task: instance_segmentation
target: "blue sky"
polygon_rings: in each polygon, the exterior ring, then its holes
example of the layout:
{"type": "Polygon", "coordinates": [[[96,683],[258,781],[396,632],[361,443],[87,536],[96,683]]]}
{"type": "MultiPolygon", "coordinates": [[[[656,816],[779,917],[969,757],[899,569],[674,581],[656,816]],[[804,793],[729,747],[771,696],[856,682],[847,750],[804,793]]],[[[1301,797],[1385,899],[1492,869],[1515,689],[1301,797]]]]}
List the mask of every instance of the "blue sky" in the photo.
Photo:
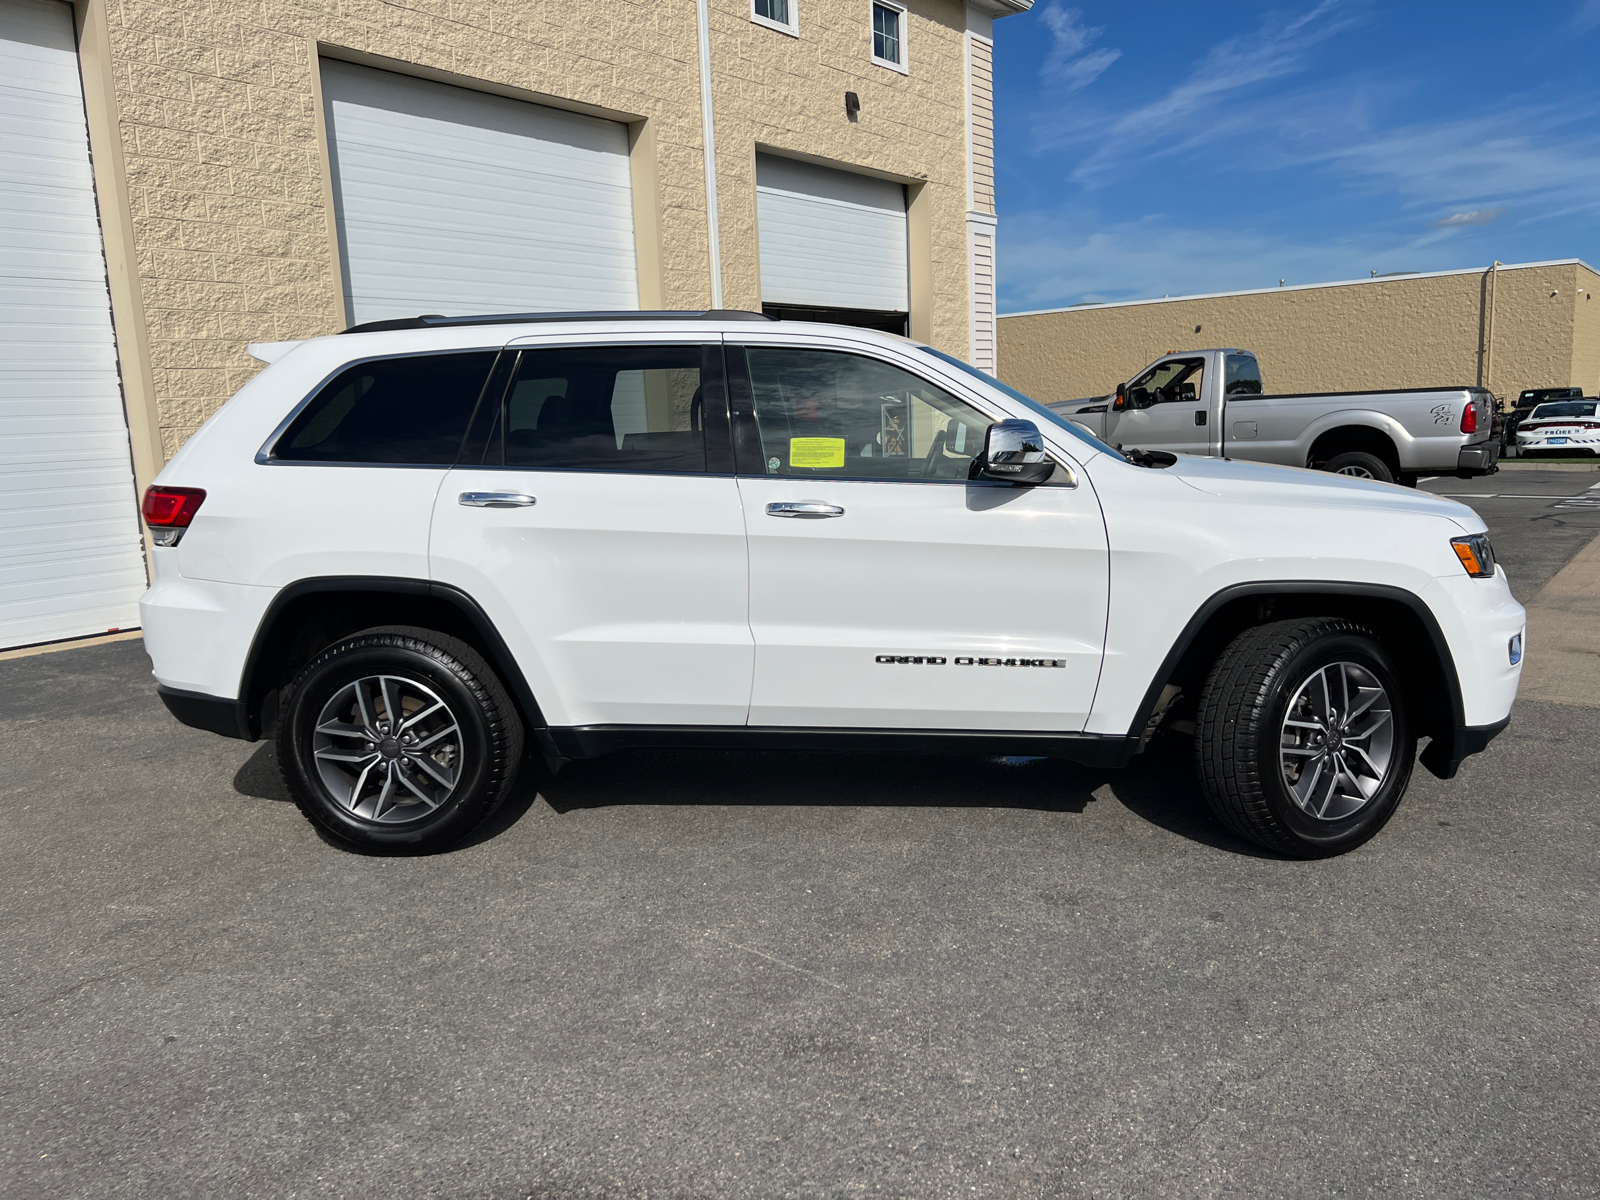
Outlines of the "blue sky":
{"type": "Polygon", "coordinates": [[[997,21],[997,135],[1002,313],[1087,301],[1140,298],[1366,277],[1372,271],[1432,270],[1575,257],[1600,265],[1600,0],[1304,0],[1297,4],[1037,0],[1033,12],[997,21]]]}

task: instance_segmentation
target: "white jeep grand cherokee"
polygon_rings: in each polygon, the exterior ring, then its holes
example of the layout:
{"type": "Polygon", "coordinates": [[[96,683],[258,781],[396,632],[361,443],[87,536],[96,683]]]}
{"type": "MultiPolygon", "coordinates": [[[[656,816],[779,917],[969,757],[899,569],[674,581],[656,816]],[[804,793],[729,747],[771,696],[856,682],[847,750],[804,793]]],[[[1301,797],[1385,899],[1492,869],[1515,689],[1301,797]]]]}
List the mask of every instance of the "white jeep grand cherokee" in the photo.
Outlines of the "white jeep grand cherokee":
{"type": "Polygon", "coordinates": [[[1422,737],[1422,764],[1444,779],[1506,725],[1519,679],[1524,617],[1471,509],[1412,490],[1289,468],[1113,449],[994,379],[927,346],[870,331],[714,312],[428,317],[372,323],[337,336],[251,348],[270,363],[178,451],[144,499],[155,570],[141,613],[160,694],[180,721],[237,738],[275,734],[282,771],[304,814],[335,838],[372,849],[422,850],[450,844],[487,818],[510,788],[528,742],[551,765],[636,746],[837,748],[1058,756],[1097,767],[1124,766],[1164,721],[1193,736],[1199,779],[1216,816],[1239,834],[1289,856],[1335,855],[1371,838],[1400,803],[1422,737]]]}

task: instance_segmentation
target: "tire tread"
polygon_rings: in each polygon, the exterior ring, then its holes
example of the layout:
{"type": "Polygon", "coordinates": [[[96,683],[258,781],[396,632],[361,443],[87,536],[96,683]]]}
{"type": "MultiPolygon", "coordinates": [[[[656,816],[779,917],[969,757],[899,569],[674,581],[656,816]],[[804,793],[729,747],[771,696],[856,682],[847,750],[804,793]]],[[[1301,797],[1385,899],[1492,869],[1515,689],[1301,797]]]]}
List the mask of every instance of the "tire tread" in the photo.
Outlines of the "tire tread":
{"type": "MultiPolygon", "coordinates": [[[[386,626],[357,631],[323,649],[298,672],[287,693],[293,697],[308,679],[331,662],[354,652],[377,649],[399,649],[422,655],[459,680],[473,698],[487,726],[488,772],[483,785],[448,838],[418,849],[442,849],[459,842],[488,820],[504,801],[516,779],[523,752],[524,730],[517,707],[494,671],[476,650],[460,639],[428,629],[403,626],[386,626]]],[[[321,830],[343,844],[352,844],[347,832],[332,824],[295,780],[282,740],[293,735],[288,720],[280,731],[279,772],[302,814],[321,830]]]]}

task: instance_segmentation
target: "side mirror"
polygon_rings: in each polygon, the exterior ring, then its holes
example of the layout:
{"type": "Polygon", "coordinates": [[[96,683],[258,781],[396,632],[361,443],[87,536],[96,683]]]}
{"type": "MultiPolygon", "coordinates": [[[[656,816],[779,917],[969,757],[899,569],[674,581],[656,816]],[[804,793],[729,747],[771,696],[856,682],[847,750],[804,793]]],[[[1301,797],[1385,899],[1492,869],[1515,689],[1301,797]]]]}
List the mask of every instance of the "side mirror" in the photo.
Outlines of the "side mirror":
{"type": "Polygon", "coordinates": [[[990,425],[986,432],[982,452],[974,462],[973,478],[1030,485],[1046,482],[1054,473],[1055,463],[1047,457],[1039,429],[1033,422],[1019,419],[1008,419],[990,425]]]}
{"type": "Polygon", "coordinates": [[[1128,407],[1125,385],[1119,383],[1115,390],[1114,400],[1112,406],[1112,411],[1122,412],[1128,407]]]}

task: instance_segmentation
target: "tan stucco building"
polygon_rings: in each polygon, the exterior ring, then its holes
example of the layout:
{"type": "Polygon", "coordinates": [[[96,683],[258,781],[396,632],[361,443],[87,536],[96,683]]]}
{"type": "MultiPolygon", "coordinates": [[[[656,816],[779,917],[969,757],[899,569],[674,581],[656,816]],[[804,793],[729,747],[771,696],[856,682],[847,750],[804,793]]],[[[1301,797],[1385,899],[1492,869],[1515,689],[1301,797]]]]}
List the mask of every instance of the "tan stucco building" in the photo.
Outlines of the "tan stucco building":
{"type": "MultiPolygon", "coordinates": [[[[40,339],[37,320],[0,318],[0,365],[54,450],[36,462],[0,427],[0,498],[8,463],[94,463],[97,499],[73,517],[98,548],[44,570],[102,579],[123,610],[141,566],[124,549],[138,534],[134,498],[186,438],[260,367],[245,345],[326,334],[375,317],[432,312],[743,308],[897,328],[986,366],[994,363],[993,20],[1029,9],[1033,0],[416,0],[0,0],[0,190],[21,205],[0,205],[0,276],[26,277],[4,307],[65,325],[40,339]],[[44,379],[93,395],[93,426],[62,424],[44,379]],[[54,339],[83,347],[77,358],[34,351],[54,339]]],[[[15,610],[0,584],[0,646],[60,633],[54,584],[26,591],[15,610]]],[[[26,583],[41,522],[67,502],[47,478],[13,514],[26,583]]],[[[84,600],[72,629],[116,624],[99,600],[84,600]]],[[[0,580],[13,556],[0,529],[0,580]]]]}
{"type": "Polygon", "coordinates": [[[999,370],[1004,381],[1046,402],[1108,393],[1154,359],[1172,351],[1219,346],[1246,348],[1258,353],[1269,392],[1335,391],[1465,384],[1487,385],[1499,398],[1512,397],[1525,388],[1575,385],[1592,395],[1600,385],[1600,273],[1577,259],[1197,296],[1092,305],[1002,316],[999,320],[999,370]]]}

